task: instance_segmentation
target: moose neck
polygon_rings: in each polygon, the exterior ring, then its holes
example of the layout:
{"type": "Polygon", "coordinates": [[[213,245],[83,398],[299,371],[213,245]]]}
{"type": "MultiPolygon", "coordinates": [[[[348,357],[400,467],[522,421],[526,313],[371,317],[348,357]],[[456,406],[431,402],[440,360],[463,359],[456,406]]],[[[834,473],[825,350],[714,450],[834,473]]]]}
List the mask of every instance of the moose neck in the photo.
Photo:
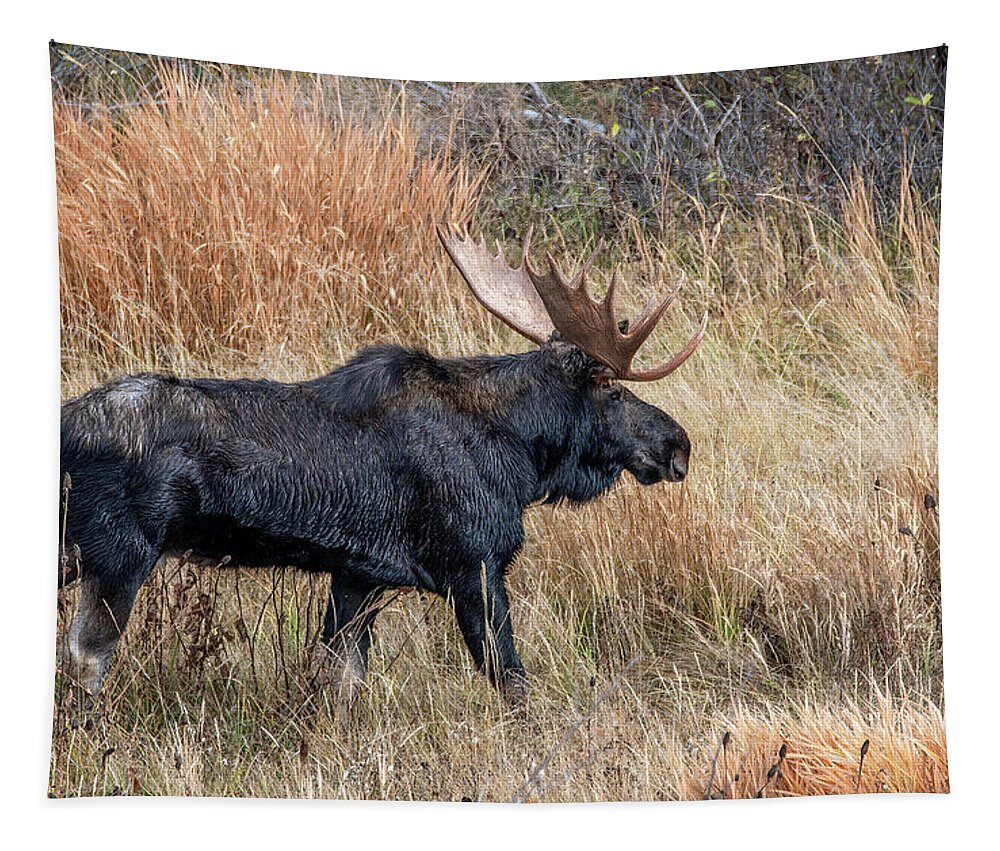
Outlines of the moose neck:
{"type": "Polygon", "coordinates": [[[524,503],[568,501],[578,503],[590,501],[608,490],[621,477],[622,464],[610,456],[606,440],[602,438],[597,410],[585,387],[577,385],[563,373],[553,352],[544,347],[533,352],[497,359],[498,367],[509,375],[508,392],[516,387],[517,392],[509,392],[506,404],[494,410],[527,450],[530,464],[534,468],[536,487],[524,503]]]}

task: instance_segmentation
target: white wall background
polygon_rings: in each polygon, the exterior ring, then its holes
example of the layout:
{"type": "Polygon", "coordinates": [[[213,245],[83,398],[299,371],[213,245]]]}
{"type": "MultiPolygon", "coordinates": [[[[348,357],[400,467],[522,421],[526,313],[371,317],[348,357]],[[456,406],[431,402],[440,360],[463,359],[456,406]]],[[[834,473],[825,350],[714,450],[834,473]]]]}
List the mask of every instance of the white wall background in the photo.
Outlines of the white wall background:
{"type": "Polygon", "coordinates": [[[956,2],[710,2],[677,4],[628,2],[389,2],[307,4],[289,1],[131,3],[11,3],[4,10],[0,175],[3,259],[0,274],[3,370],[0,488],[2,526],[0,792],[0,833],[15,847],[136,847],[144,849],[187,847],[469,847],[739,847],[923,847],[987,843],[995,813],[996,689],[998,526],[996,423],[998,270],[994,224],[1000,50],[993,15],[956,2]],[[294,801],[142,800],[48,801],[46,797],[53,656],[57,486],[58,340],[55,196],[47,40],[315,72],[425,79],[575,79],[679,73],[819,61],[948,44],[950,48],[946,112],[941,307],[941,499],[946,688],[952,796],[870,797],[756,802],[547,806],[362,804],[294,801]]]}

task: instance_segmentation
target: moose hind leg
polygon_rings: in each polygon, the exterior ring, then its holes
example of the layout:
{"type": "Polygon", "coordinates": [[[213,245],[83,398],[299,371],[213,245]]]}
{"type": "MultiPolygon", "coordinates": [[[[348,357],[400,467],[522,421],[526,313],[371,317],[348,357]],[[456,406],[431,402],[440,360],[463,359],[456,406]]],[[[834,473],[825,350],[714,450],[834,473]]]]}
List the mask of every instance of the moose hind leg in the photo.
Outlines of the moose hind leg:
{"type": "Polygon", "coordinates": [[[480,571],[470,572],[450,589],[459,626],[477,667],[484,672],[507,700],[514,706],[522,706],[527,702],[528,690],[524,669],[515,648],[507,594],[501,571],[484,567],[480,571]]]}
{"type": "Polygon", "coordinates": [[[331,582],[331,591],[324,625],[323,642],[333,662],[332,681],[341,695],[350,698],[364,681],[367,671],[368,654],[372,639],[373,624],[378,612],[378,605],[384,589],[346,581],[334,576],[331,582]]]}
{"type": "Polygon", "coordinates": [[[142,552],[123,564],[124,570],[99,574],[88,574],[85,564],[81,582],[79,606],[69,631],[68,646],[75,680],[83,691],[85,706],[89,706],[99,693],[113,653],[124,630],[139,588],[153,567],[155,560],[153,552],[142,552]]]}

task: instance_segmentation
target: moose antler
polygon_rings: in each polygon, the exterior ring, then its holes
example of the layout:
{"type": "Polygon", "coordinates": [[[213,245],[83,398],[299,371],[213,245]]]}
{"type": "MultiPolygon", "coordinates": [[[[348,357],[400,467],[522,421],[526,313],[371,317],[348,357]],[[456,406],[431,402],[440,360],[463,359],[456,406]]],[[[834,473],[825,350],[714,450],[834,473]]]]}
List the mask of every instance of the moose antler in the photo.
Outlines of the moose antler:
{"type": "Polygon", "coordinates": [[[487,249],[484,238],[477,243],[453,225],[438,228],[438,234],[447,252],[479,300],[495,315],[523,335],[539,343],[545,342],[553,330],[607,367],[613,377],[623,380],[648,381],[659,379],[676,370],[697,348],[707,328],[707,312],[703,317],[698,330],[685,346],[667,362],[653,369],[635,371],[630,365],[641,345],[649,336],[678,293],[675,288],[660,303],[650,300],[636,322],[622,331],[614,317],[613,297],[617,281],[617,271],[613,276],[604,299],[598,302],[588,294],[585,278],[600,248],[600,243],[570,282],[565,281],[548,255],[549,271],[543,275],[536,273],[528,263],[531,229],[522,246],[520,266],[516,269],[508,266],[498,243],[496,256],[487,249]]]}
{"type": "Polygon", "coordinates": [[[528,230],[522,247],[521,262],[518,268],[508,266],[498,241],[496,255],[491,254],[483,237],[477,242],[467,237],[456,225],[438,226],[437,233],[446,251],[480,302],[492,313],[516,331],[539,344],[545,343],[556,329],[539,294],[535,288],[527,268],[527,260],[532,230],[528,230]]]}

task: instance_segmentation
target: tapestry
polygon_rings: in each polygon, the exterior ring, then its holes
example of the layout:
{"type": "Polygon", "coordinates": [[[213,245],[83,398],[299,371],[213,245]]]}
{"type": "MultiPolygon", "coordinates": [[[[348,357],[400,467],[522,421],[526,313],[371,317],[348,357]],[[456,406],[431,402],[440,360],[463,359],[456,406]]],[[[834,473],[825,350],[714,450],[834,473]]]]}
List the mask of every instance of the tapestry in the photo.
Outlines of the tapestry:
{"type": "Polygon", "coordinates": [[[948,790],[942,664],[937,429],[938,236],[947,48],[785,67],[612,80],[485,83],[322,76],[51,43],[58,219],[61,367],[58,631],[49,794],[54,797],[145,795],[525,802],[728,799],[948,790]]]}

